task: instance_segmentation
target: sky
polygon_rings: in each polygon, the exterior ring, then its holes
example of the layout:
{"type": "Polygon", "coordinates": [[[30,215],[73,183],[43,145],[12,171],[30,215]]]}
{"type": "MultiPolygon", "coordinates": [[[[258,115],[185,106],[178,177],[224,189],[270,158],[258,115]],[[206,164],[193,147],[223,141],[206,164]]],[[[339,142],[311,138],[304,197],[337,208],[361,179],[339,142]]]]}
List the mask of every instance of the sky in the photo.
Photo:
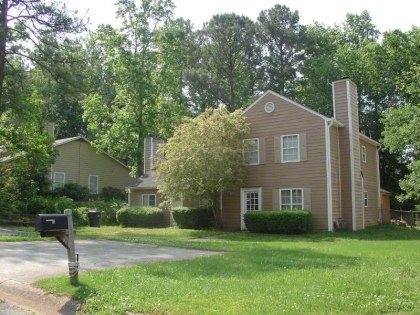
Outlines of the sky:
{"type": "MultiPolygon", "coordinates": [[[[360,14],[366,9],[371,15],[373,22],[381,32],[396,29],[407,31],[411,29],[413,25],[420,27],[420,1],[416,0],[349,0],[345,1],[335,0],[283,0],[279,1],[273,0],[173,0],[176,7],[174,14],[175,18],[181,17],[192,20],[197,30],[202,27],[203,22],[209,21],[214,14],[233,13],[247,16],[253,20],[259,15],[260,11],[270,9],[276,4],[286,5],[290,10],[299,12],[301,24],[307,25],[315,21],[331,26],[342,23],[345,19],[347,13],[360,14]]],[[[91,29],[102,23],[117,26],[115,16],[116,8],[113,4],[118,0],[63,0],[70,9],[77,9],[81,13],[87,13],[91,22],[91,29]]]]}

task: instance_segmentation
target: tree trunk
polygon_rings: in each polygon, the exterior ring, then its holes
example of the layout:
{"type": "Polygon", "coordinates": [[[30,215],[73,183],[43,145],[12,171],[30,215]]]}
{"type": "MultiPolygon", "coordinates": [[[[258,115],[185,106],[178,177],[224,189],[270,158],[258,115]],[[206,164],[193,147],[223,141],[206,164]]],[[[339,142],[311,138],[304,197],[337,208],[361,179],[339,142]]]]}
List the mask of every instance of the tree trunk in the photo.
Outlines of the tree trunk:
{"type": "Polygon", "coordinates": [[[215,192],[212,197],[211,200],[211,209],[214,217],[215,223],[215,227],[218,229],[223,229],[223,223],[221,214],[220,199],[220,192],[215,192]]]}
{"type": "Polygon", "coordinates": [[[2,104],[3,96],[3,87],[5,76],[6,53],[6,45],[8,29],[7,24],[8,5],[9,0],[3,0],[3,4],[1,5],[0,28],[0,117],[4,110],[4,105],[2,104]]]}

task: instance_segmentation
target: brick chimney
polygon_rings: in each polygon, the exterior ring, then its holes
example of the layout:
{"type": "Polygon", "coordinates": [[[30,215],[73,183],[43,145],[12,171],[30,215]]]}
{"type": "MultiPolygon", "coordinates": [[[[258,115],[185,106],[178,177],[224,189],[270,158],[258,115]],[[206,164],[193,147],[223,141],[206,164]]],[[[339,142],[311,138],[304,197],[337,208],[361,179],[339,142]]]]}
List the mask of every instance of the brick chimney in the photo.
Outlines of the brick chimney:
{"type": "Polygon", "coordinates": [[[342,216],[346,223],[346,228],[355,231],[363,228],[363,205],[362,180],[360,160],[359,127],[359,120],[357,96],[357,86],[348,78],[345,77],[337,81],[333,82],[333,96],[334,118],[345,125],[339,132],[340,160],[341,194],[341,210],[342,216]]]}
{"type": "Polygon", "coordinates": [[[165,142],[161,139],[152,137],[147,137],[145,138],[144,139],[144,172],[145,174],[150,172],[153,170],[154,164],[157,160],[158,157],[157,152],[159,145],[163,144],[165,142]]]}
{"type": "Polygon", "coordinates": [[[48,122],[46,129],[47,129],[48,133],[49,134],[51,138],[55,139],[54,135],[55,133],[55,123],[53,122],[48,122]]]}

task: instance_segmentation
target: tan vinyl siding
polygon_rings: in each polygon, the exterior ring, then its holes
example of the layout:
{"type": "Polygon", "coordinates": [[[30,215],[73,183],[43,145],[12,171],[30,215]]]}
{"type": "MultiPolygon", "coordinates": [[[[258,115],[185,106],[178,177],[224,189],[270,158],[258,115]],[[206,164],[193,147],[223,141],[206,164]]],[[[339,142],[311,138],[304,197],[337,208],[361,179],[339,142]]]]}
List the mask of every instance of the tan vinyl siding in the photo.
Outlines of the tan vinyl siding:
{"type": "MultiPolygon", "coordinates": [[[[224,192],[222,198],[223,198],[222,207],[222,218],[225,229],[230,230],[240,230],[241,226],[241,220],[240,197],[240,190],[238,189],[232,193],[224,192]]],[[[264,208],[264,203],[263,206],[264,208]]]]}
{"type": "Polygon", "coordinates": [[[161,207],[160,205],[162,201],[163,201],[162,196],[158,191],[157,189],[131,189],[131,194],[130,199],[131,201],[130,206],[142,206],[142,201],[143,195],[156,195],[156,206],[162,208],[163,214],[164,226],[170,226],[171,221],[170,216],[170,212],[167,207],[161,207]]]}
{"type": "Polygon", "coordinates": [[[331,166],[331,176],[332,198],[332,220],[335,221],[339,220],[341,216],[340,209],[340,193],[341,195],[340,186],[340,155],[339,132],[339,128],[335,126],[331,126],[329,131],[330,133],[330,144],[331,166]]]}
{"type": "Polygon", "coordinates": [[[54,163],[51,168],[51,172],[61,172],[65,173],[65,183],[73,182],[88,187],[89,183],[89,175],[94,175],[98,176],[98,193],[103,187],[112,186],[123,190],[133,179],[129,174],[129,169],[110,157],[103,153],[97,154],[95,149],[86,141],[80,139],[57,146],[58,155],[54,163]]]}
{"type": "MultiPolygon", "coordinates": [[[[328,230],[327,215],[326,172],[325,127],[324,119],[273,94],[269,93],[244,114],[247,118],[247,122],[250,123],[251,131],[247,138],[265,138],[265,155],[266,164],[247,166],[249,170],[244,187],[262,187],[262,210],[273,210],[273,190],[278,192],[279,189],[308,188],[311,192],[311,210],[313,214],[313,230],[328,230]],[[306,161],[283,163],[274,163],[278,159],[279,147],[278,142],[281,135],[294,135],[299,134],[300,142],[306,138],[306,161]],[[274,102],[275,108],[272,113],[266,113],[263,106],[268,102],[274,102]]],[[[225,226],[231,229],[240,229],[241,220],[240,213],[240,192],[238,191],[231,195],[224,196],[223,209],[223,217],[225,226]]],[[[304,149],[300,148],[302,153],[304,149]]]]}
{"type": "MultiPolygon", "coordinates": [[[[368,207],[365,207],[364,210],[365,227],[379,224],[379,213],[380,205],[378,204],[379,200],[378,192],[377,177],[377,153],[376,146],[375,146],[367,142],[360,138],[360,147],[365,145],[366,149],[366,163],[361,163],[361,167],[363,174],[364,178],[363,183],[364,188],[368,193],[368,207]]],[[[360,160],[362,159],[361,152],[360,153],[360,160]]]]}

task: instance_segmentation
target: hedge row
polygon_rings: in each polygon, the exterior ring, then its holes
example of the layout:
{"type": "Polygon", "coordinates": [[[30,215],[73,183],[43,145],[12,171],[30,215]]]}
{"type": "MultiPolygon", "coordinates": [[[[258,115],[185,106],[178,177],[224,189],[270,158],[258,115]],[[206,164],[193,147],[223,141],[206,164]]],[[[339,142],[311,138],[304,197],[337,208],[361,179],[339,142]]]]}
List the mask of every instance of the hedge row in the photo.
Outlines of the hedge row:
{"type": "Polygon", "coordinates": [[[162,209],[155,207],[126,206],[117,211],[116,216],[117,222],[123,227],[163,227],[163,216],[162,209]]]}
{"type": "Polygon", "coordinates": [[[244,221],[246,226],[249,231],[259,233],[289,234],[298,234],[308,232],[312,221],[312,214],[310,211],[300,210],[283,210],[281,211],[261,211],[249,212],[244,215],[244,221]]]}
{"type": "Polygon", "coordinates": [[[212,217],[208,209],[204,208],[177,207],[173,207],[171,211],[174,220],[179,228],[186,229],[206,229],[210,228],[213,224],[212,217]]]}

